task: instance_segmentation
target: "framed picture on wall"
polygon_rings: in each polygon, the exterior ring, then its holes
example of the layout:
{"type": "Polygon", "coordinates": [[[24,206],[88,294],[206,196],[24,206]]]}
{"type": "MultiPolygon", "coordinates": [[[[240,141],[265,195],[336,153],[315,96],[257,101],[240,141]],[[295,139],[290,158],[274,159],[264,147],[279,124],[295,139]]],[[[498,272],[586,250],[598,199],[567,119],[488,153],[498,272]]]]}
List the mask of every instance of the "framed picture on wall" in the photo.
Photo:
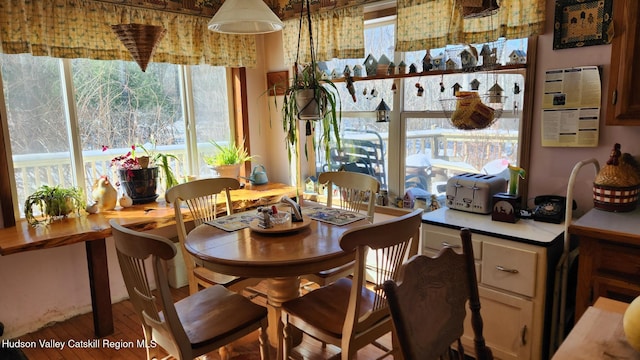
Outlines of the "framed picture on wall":
{"type": "Polygon", "coordinates": [[[288,87],[288,71],[280,71],[276,72],[267,72],[267,86],[269,90],[269,96],[283,95],[288,87]]]}
{"type": "Polygon", "coordinates": [[[612,18],[612,0],[556,0],[555,5],[554,36],[553,49],[561,49],[588,46],[606,44],[610,43],[613,37],[612,18]]]}

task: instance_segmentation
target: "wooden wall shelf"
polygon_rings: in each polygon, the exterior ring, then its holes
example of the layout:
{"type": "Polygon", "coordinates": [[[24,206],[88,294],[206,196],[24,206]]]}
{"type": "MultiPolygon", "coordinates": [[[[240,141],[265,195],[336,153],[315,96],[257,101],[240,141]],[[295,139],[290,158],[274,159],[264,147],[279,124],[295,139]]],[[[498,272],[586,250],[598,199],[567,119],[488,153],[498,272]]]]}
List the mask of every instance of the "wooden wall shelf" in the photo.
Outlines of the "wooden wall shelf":
{"type": "MultiPolygon", "coordinates": [[[[415,77],[444,75],[453,74],[473,73],[482,72],[518,73],[520,73],[527,68],[527,64],[513,64],[509,65],[502,65],[489,68],[475,67],[471,69],[435,70],[424,72],[388,75],[357,77],[353,77],[354,82],[360,81],[373,80],[395,79],[410,78],[415,77]]],[[[347,80],[343,77],[330,80],[333,82],[344,82],[347,80]]]]}

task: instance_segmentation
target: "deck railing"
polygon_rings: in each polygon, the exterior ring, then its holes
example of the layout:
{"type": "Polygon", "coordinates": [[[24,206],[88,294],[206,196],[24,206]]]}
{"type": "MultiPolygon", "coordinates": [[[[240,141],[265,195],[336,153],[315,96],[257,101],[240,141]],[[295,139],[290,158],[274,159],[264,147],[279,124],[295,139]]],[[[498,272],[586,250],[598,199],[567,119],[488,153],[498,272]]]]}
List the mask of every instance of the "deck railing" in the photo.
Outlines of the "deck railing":
{"type": "MultiPolygon", "coordinates": [[[[406,155],[427,154],[433,159],[439,159],[445,162],[459,162],[468,164],[478,170],[507,146],[513,155],[517,154],[518,132],[484,131],[482,134],[440,129],[438,130],[422,130],[412,131],[407,134],[406,147],[406,155]]],[[[26,197],[43,184],[68,187],[74,184],[70,153],[66,152],[22,155],[14,155],[13,160],[20,214],[24,213],[23,205],[26,197]]],[[[83,152],[83,156],[87,195],[89,197],[94,181],[103,175],[107,175],[115,183],[117,179],[116,169],[110,165],[111,159],[118,155],[125,154],[129,149],[96,150],[83,152]]],[[[175,155],[179,160],[170,159],[172,170],[176,176],[186,175],[186,166],[187,152],[183,145],[174,145],[170,146],[158,146],[156,151],[175,155]]],[[[373,134],[348,132],[343,138],[365,139],[384,142],[384,149],[388,149],[388,133],[373,134]]],[[[203,159],[205,155],[215,152],[211,143],[200,143],[198,158],[203,159]]],[[[201,163],[201,174],[207,174],[209,170],[201,163]]],[[[163,182],[159,181],[159,193],[164,193],[163,182]]],[[[384,163],[387,164],[386,151],[384,163]]],[[[513,162],[517,159],[509,159],[513,162]]]]}
{"type": "MultiPolygon", "coordinates": [[[[70,152],[56,152],[39,154],[17,155],[13,156],[14,173],[16,181],[17,195],[20,214],[24,213],[24,202],[29,195],[42,185],[69,187],[74,185],[71,156],[70,152]]],[[[118,178],[115,166],[110,166],[111,160],[116,156],[127,153],[129,149],[110,149],[106,151],[83,151],[83,158],[86,183],[85,188],[88,199],[95,180],[104,175],[108,176],[115,184],[118,178]]],[[[176,176],[183,176],[187,174],[186,167],[187,152],[183,145],[174,145],[170,146],[158,146],[155,151],[175,155],[178,159],[169,159],[172,170],[176,176]]],[[[213,153],[213,147],[208,144],[199,144],[199,151],[198,158],[202,159],[207,154],[213,153]]],[[[164,189],[162,178],[158,186],[162,194],[164,189]]],[[[201,169],[202,174],[209,169],[201,169]]]]}

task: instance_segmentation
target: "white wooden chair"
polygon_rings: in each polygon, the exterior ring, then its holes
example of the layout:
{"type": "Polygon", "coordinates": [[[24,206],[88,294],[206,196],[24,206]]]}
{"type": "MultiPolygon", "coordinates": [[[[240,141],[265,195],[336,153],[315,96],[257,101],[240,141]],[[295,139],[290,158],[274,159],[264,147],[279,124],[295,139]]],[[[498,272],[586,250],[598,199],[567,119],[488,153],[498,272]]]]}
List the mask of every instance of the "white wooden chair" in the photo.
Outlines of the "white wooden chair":
{"type": "MultiPolygon", "coordinates": [[[[342,235],[340,244],[344,251],[355,251],[355,265],[353,278],[342,278],[331,284],[322,287],[296,299],[282,303],[283,341],[284,358],[288,359],[292,352],[292,331],[296,328],[324,343],[341,347],[341,360],[354,359],[358,350],[371,343],[377,344],[376,340],[392,331],[393,326],[386,299],[381,286],[386,279],[396,280],[401,264],[410,256],[417,255],[422,215],[422,210],[418,210],[390,220],[358,227],[349,230],[342,235]],[[368,251],[376,252],[378,284],[374,285],[372,290],[367,287],[366,277],[366,260],[368,251]]],[[[387,349],[391,354],[395,351],[387,349]]]]}
{"type": "MultiPolygon", "coordinates": [[[[375,177],[362,173],[343,171],[330,171],[319,174],[318,183],[327,187],[327,207],[337,207],[353,211],[359,211],[366,208],[367,214],[367,220],[372,223],[375,215],[375,199],[381,185],[375,177]],[[338,196],[334,198],[333,190],[335,185],[338,196]]],[[[352,275],[354,262],[335,268],[304,276],[304,278],[321,286],[328,284],[345,276],[352,275]]]]}
{"type": "Polygon", "coordinates": [[[219,194],[225,197],[226,215],[233,214],[230,190],[239,189],[241,185],[236,178],[209,178],[192,181],[171,187],[166,194],[166,199],[174,205],[178,236],[187,271],[190,293],[192,294],[198,291],[201,287],[205,288],[216,284],[220,284],[236,292],[241,292],[244,288],[258,284],[263,279],[255,279],[241,278],[217,273],[196,264],[184,245],[188,232],[184,219],[181,208],[183,204],[187,205],[193,218],[194,226],[198,226],[206,222],[217,218],[220,209],[217,203],[217,198],[219,194]]]}
{"type": "Polygon", "coordinates": [[[267,310],[244,297],[231,291],[220,285],[212,286],[174,303],[168,281],[166,261],[175,257],[177,250],[173,242],[161,236],[142,233],[125,228],[112,219],[110,223],[120,266],[130,299],[141,322],[147,347],[147,359],[154,359],[161,355],[158,346],[152,346],[154,342],[176,359],[191,359],[219,348],[222,359],[228,359],[229,353],[223,350],[227,344],[258,330],[261,355],[262,360],[269,360],[267,332],[267,310]],[[156,292],[152,292],[145,262],[149,257],[155,279],[156,292]]]}

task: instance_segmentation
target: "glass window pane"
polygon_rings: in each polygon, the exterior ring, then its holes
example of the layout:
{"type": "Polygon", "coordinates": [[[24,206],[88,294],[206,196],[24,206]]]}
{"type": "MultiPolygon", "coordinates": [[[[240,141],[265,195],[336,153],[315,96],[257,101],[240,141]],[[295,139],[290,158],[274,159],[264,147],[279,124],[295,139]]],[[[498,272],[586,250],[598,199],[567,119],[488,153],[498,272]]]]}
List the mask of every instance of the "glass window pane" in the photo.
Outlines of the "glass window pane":
{"type": "MultiPolygon", "coordinates": [[[[109,175],[112,180],[117,178],[115,167],[110,167],[110,161],[114,156],[127,154],[132,145],[141,144],[152,156],[158,152],[175,154],[181,161],[173,161],[172,167],[176,176],[182,175],[181,167],[184,163],[186,152],[180,129],[176,124],[182,122],[182,110],[180,98],[179,67],[171,64],[150,63],[145,72],[141,72],[136,62],[110,61],[102,61],[83,59],[73,59],[72,64],[79,127],[86,172],[87,185],[90,189],[92,184],[100,175],[109,175]],[[105,146],[109,149],[102,151],[105,146]]],[[[158,185],[162,187],[163,181],[158,185]]]]}
{"type": "MultiPolygon", "coordinates": [[[[444,201],[445,184],[450,177],[465,172],[507,175],[506,170],[507,164],[517,165],[519,154],[518,144],[521,126],[521,110],[524,99],[524,71],[494,71],[490,69],[483,71],[458,73],[439,76],[421,76],[404,79],[404,110],[419,112],[405,119],[406,128],[405,139],[405,191],[412,188],[419,188],[430,194],[436,194],[443,205],[444,201]],[[491,88],[497,85],[502,89],[501,104],[491,104],[493,108],[503,109],[495,113],[500,115],[490,127],[480,130],[460,130],[455,128],[450,121],[451,113],[456,109],[453,85],[458,83],[463,91],[477,91],[484,103],[489,103],[488,96],[491,88]],[[424,89],[423,96],[418,96],[417,89],[419,83],[424,89]],[[480,83],[476,90],[472,89],[472,82],[480,83]]],[[[500,48],[499,63],[506,64],[509,53],[516,49],[526,50],[526,39],[503,42],[504,47],[500,48]]],[[[419,61],[424,57],[425,51],[405,54],[412,62],[419,61]]],[[[432,50],[430,54],[444,53],[446,58],[450,53],[448,48],[432,50]]]]}
{"type": "Polygon", "coordinates": [[[196,136],[197,140],[200,176],[210,176],[214,175],[213,170],[208,168],[203,160],[205,155],[212,155],[214,152],[214,148],[209,141],[213,140],[220,143],[227,143],[231,138],[230,119],[228,101],[230,95],[227,90],[227,84],[226,69],[223,67],[214,67],[206,65],[191,66],[194,105],[194,109],[196,120],[196,136]]]}
{"type": "MultiPolygon", "coordinates": [[[[341,153],[333,146],[331,153],[331,167],[326,160],[326,156],[322,150],[318,149],[316,159],[317,173],[331,169],[338,169],[341,165],[357,167],[356,171],[366,172],[378,178],[383,188],[387,188],[387,165],[388,123],[376,123],[375,110],[383,99],[389,107],[393,109],[393,97],[396,91],[392,89],[393,79],[380,79],[378,80],[358,80],[354,82],[356,101],[354,101],[346,86],[346,81],[335,82],[341,101],[342,116],[341,131],[343,142],[343,147],[341,153]]],[[[394,47],[395,25],[393,21],[387,21],[365,27],[365,55],[373,54],[378,60],[383,54],[393,62],[394,57],[394,47]]],[[[367,76],[364,67],[364,58],[360,59],[337,59],[319,64],[329,74],[333,69],[341,75],[348,64],[352,69],[356,65],[362,66],[362,76],[367,76]]],[[[319,138],[316,143],[320,144],[319,138]]]]}
{"type": "Polygon", "coordinates": [[[26,198],[42,184],[51,185],[73,186],[75,181],[72,174],[68,129],[62,96],[60,63],[57,59],[24,55],[12,55],[0,54],[0,59],[6,108],[7,109],[11,148],[18,197],[16,200],[20,208],[20,214],[24,213],[23,205],[26,198]]]}

